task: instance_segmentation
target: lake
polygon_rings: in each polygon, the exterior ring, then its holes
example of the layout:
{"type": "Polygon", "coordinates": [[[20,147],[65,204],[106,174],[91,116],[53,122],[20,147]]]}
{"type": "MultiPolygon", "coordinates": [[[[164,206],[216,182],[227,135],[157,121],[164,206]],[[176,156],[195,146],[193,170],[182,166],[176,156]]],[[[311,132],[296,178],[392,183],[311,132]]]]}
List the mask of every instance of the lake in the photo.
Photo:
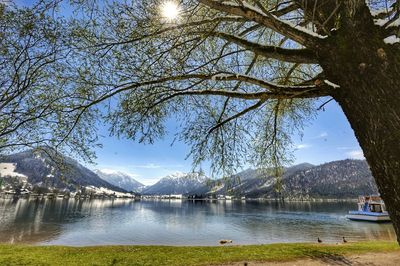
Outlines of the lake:
{"type": "Polygon", "coordinates": [[[90,245],[217,245],[220,239],[232,239],[234,244],[258,244],[282,242],[315,242],[318,236],[325,242],[340,242],[343,235],[351,241],[382,239],[395,241],[396,237],[392,225],[350,221],[345,218],[347,211],[356,208],[356,202],[272,202],[218,201],[144,200],[140,201],[119,199],[95,200],[55,199],[57,200],[0,199],[0,243],[24,243],[42,245],[71,245],[75,246],[90,245]]]}

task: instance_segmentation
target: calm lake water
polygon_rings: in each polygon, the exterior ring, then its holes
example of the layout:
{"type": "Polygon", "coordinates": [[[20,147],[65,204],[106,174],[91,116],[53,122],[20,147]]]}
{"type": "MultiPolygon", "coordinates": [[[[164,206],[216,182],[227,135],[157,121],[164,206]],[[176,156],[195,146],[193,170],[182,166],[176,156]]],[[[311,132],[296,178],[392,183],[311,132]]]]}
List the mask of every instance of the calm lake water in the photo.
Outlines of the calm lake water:
{"type": "Polygon", "coordinates": [[[42,245],[101,245],[122,244],[167,245],[218,245],[219,239],[232,239],[234,244],[255,244],[281,242],[315,242],[318,237],[327,242],[338,242],[344,235],[351,241],[380,239],[395,240],[395,233],[391,224],[377,224],[365,222],[354,222],[347,220],[345,216],[348,210],[356,208],[356,203],[289,203],[267,202],[221,201],[216,202],[168,200],[162,201],[140,201],[116,199],[112,200],[31,200],[21,199],[16,201],[0,199],[0,242],[37,244],[42,245]]]}

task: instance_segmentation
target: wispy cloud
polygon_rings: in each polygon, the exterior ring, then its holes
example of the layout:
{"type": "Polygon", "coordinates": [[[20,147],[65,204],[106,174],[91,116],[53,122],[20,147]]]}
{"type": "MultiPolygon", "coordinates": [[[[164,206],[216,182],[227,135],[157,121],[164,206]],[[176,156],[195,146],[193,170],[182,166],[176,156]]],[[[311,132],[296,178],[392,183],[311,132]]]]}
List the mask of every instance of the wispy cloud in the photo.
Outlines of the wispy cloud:
{"type": "Polygon", "coordinates": [[[355,147],[350,147],[343,146],[335,148],[338,150],[352,150],[353,149],[354,151],[355,147]]]}
{"type": "Polygon", "coordinates": [[[158,169],[162,167],[161,165],[154,163],[147,163],[147,164],[131,165],[132,168],[137,168],[152,169],[158,169]]]}
{"type": "Polygon", "coordinates": [[[300,144],[296,146],[296,148],[297,150],[309,148],[312,146],[308,144],[300,144]]]}
{"type": "Polygon", "coordinates": [[[152,163],[145,163],[147,164],[130,165],[131,168],[152,169],[161,169],[177,168],[181,168],[184,166],[180,164],[162,165],[164,164],[152,163]]]}
{"type": "Polygon", "coordinates": [[[320,134],[315,137],[316,138],[324,138],[328,137],[328,133],[326,132],[321,132],[320,134]]]}
{"type": "Polygon", "coordinates": [[[356,159],[365,159],[364,155],[362,151],[363,150],[353,150],[346,153],[346,154],[349,158],[356,159]]]}

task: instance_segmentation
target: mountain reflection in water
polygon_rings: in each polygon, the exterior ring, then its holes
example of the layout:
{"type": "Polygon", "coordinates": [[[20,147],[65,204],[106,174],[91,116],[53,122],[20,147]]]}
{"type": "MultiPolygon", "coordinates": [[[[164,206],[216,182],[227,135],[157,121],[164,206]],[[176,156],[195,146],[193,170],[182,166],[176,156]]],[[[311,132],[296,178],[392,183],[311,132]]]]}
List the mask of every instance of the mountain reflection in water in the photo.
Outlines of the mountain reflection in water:
{"type": "Polygon", "coordinates": [[[0,242],[40,244],[75,245],[139,244],[150,245],[217,245],[219,239],[232,239],[234,244],[254,244],[284,242],[315,242],[318,236],[326,242],[340,242],[343,235],[350,241],[379,239],[390,240],[396,239],[392,225],[349,221],[344,217],[347,211],[355,208],[357,204],[350,202],[288,202],[284,203],[276,202],[214,201],[216,202],[171,200],[149,201],[139,201],[119,199],[111,200],[90,200],[58,199],[54,200],[0,199],[0,242]]]}

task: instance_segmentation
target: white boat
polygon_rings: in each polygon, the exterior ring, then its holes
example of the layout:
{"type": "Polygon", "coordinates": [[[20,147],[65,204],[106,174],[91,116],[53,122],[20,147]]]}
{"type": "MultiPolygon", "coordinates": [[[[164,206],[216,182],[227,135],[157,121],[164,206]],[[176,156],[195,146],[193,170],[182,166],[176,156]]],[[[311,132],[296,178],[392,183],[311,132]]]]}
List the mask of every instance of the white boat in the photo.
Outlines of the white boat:
{"type": "Polygon", "coordinates": [[[350,211],[346,218],[352,220],[364,221],[379,222],[387,222],[391,220],[388,213],[386,210],[385,205],[382,199],[378,196],[360,196],[358,202],[358,211],[350,211]]]}

